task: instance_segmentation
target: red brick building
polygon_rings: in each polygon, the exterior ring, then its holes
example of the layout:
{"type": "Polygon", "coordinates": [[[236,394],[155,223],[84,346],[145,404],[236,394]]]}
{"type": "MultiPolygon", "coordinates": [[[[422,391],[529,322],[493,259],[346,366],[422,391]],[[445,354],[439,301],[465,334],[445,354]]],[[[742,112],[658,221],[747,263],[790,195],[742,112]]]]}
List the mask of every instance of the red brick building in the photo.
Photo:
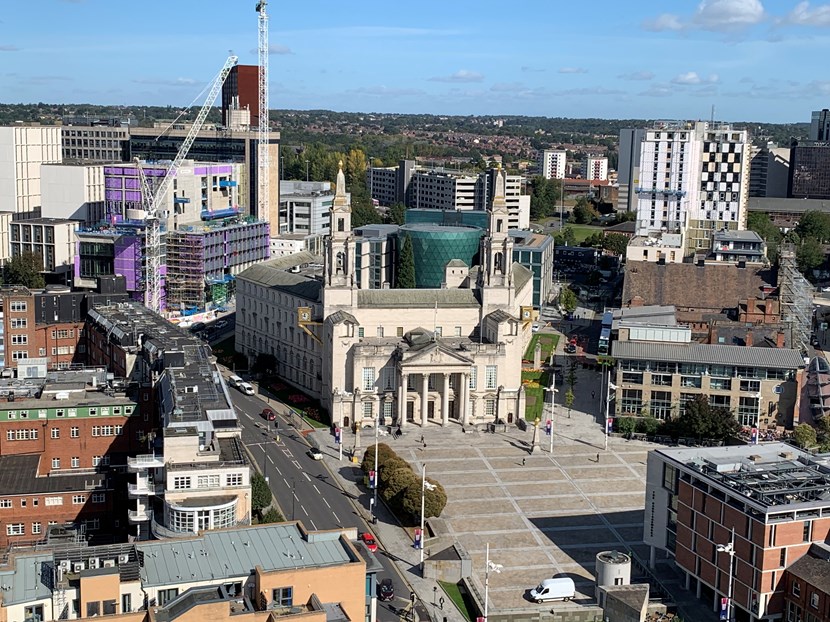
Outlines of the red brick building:
{"type": "Polygon", "coordinates": [[[10,542],[38,540],[49,524],[78,523],[91,532],[101,529],[113,531],[126,527],[123,502],[117,503],[126,493],[123,482],[119,487],[110,470],[111,465],[126,465],[127,456],[146,450],[146,437],[152,426],[139,412],[138,403],[117,381],[108,380],[106,369],[51,372],[49,379],[28,381],[7,379],[0,381],[0,549],[10,542]]]}
{"type": "Polygon", "coordinates": [[[802,622],[823,622],[830,619],[830,547],[823,543],[812,544],[808,553],[789,566],[785,574],[784,585],[785,612],[784,619],[802,622]]]}
{"type": "Polygon", "coordinates": [[[830,533],[830,499],[825,498],[830,486],[830,469],[822,462],[783,443],[731,447],[662,449],[650,452],[648,460],[644,541],[651,546],[651,565],[656,565],[658,549],[666,552],[686,576],[686,586],[716,610],[729,591],[730,555],[717,549],[730,543],[734,531],[733,600],[737,622],[764,620],[780,616],[785,610],[786,570],[807,553],[813,543],[825,541],[830,533]]]}

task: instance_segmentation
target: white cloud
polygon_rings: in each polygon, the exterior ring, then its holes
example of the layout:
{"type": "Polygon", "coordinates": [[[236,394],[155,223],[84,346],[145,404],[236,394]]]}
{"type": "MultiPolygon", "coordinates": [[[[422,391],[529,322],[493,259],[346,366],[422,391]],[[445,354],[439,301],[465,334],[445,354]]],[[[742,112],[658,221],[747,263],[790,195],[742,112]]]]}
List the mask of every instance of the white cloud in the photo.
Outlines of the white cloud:
{"type": "Polygon", "coordinates": [[[692,20],[694,24],[706,30],[731,30],[744,28],[761,23],[767,17],[764,8],[760,0],[702,0],[692,20]]]}
{"type": "Polygon", "coordinates": [[[673,14],[662,14],[653,19],[644,21],[642,26],[645,30],[656,31],[677,31],[696,28],[711,31],[732,31],[745,29],[763,22],[768,17],[760,0],[702,0],[698,6],[694,14],[686,18],[673,14]]]}
{"type": "Polygon", "coordinates": [[[643,29],[656,32],[663,31],[673,31],[682,30],[684,26],[677,15],[669,14],[662,14],[653,19],[644,21],[642,25],[643,29]]]}
{"type": "Polygon", "coordinates": [[[671,80],[672,84],[683,85],[716,84],[719,80],[719,76],[716,74],[712,74],[707,78],[701,77],[697,72],[691,71],[689,72],[681,73],[671,80]]]}
{"type": "Polygon", "coordinates": [[[447,76],[437,76],[428,79],[431,81],[457,83],[465,83],[482,82],[484,78],[483,74],[463,69],[447,76]]]}
{"type": "Polygon", "coordinates": [[[785,17],[784,22],[797,25],[812,26],[821,26],[823,27],[830,26],[830,4],[819,5],[812,9],[809,2],[804,1],[796,5],[792,11],[785,17]]]}
{"type": "Polygon", "coordinates": [[[635,81],[645,81],[652,80],[655,76],[655,74],[649,71],[636,71],[631,73],[621,74],[617,77],[624,80],[635,81]]]}
{"type": "Polygon", "coordinates": [[[9,52],[18,51],[21,49],[20,48],[14,45],[0,45],[0,51],[5,52],[9,52]]]}
{"type": "Polygon", "coordinates": [[[586,68],[576,67],[562,67],[557,71],[561,74],[581,74],[588,73],[588,70],[586,68]]]}

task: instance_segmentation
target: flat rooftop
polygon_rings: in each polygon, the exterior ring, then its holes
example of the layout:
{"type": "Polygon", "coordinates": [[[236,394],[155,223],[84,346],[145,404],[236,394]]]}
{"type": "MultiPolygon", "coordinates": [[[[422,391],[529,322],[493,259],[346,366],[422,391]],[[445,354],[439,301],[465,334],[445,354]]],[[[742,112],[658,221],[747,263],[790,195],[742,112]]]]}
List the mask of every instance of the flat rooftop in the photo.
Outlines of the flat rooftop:
{"type": "Polygon", "coordinates": [[[66,476],[53,471],[50,476],[37,476],[40,455],[27,454],[21,455],[0,456],[0,490],[3,494],[12,495],[62,493],[81,491],[88,491],[108,488],[107,477],[101,473],[86,472],[82,473],[73,473],[68,468],[66,476]]]}
{"type": "Polygon", "coordinates": [[[612,346],[612,354],[615,358],[684,363],[692,363],[757,367],[780,369],[798,369],[806,366],[803,358],[798,350],[766,347],[750,347],[734,345],[713,344],[626,341],[615,341],[612,346]]]}
{"type": "Polygon", "coordinates": [[[788,511],[795,510],[798,504],[830,505],[830,455],[813,456],[785,443],[766,443],[768,444],[717,447],[663,448],[655,451],[696,471],[701,478],[720,484],[736,495],[769,509],[781,506],[788,511]]]}

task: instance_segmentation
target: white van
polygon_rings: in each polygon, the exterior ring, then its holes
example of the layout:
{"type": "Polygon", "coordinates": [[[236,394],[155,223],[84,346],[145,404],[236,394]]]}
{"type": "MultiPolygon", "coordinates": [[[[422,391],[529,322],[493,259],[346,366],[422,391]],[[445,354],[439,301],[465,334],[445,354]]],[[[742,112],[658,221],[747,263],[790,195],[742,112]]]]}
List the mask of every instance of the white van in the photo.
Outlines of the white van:
{"type": "Polygon", "coordinates": [[[231,375],[228,380],[228,384],[233,387],[238,387],[242,382],[243,384],[243,379],[240,377],[235,375],[231,375]]]}
{"type": "Polygon", "coordinates": [[[246,382],[242,382],[237,385],[237,387],[240,391],[245,394],[251,396],[255,395],[255,391],[254,387],[250,384],[246,382]]]}
{"type": "Polygon", "coordinates": [[[568,601],[575,596],[575,586],[574,581],[570,578],[552,578],[543,580],[540,585],[530,591],[530,598],[537,603],[561,600],[568,601]]]}

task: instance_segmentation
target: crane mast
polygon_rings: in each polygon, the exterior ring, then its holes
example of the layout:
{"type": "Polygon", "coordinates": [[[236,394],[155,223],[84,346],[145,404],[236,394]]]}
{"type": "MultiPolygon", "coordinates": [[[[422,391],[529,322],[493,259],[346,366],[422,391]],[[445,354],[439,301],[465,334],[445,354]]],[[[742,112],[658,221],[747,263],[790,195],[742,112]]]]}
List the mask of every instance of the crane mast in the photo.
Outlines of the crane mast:
{"type": "Polygon", "coordinates": [[[137,163],[138,174],[141,180],[142,198],[146,212],[145,223],[145,306],[158,314],[161,310],[161,221],[160,205],[162,205],[169,190],[176,172],[195,141],[226,78],[239,59],[235,55],[230,55],[214,79],[205,101],[175,157],[168,167],[155,192],[151,192],[141,165],[137,163]]]}
{"type": "MultiPolygon", "coordinates": [[[[259,111],[257,143],[258,151],[258,162],[257,173],[258,177],[257,208],[257,217],[263,220],[269,220],[270,178],[269,125],[270,109],[268,75],[269,52],[268,29],[267,0],[258,0],[256,7],[258,15],[258,60],[259,64],[258,81],[259,111]]],[[[272,231],[277,223],[271,223],[272,231]]]]}

